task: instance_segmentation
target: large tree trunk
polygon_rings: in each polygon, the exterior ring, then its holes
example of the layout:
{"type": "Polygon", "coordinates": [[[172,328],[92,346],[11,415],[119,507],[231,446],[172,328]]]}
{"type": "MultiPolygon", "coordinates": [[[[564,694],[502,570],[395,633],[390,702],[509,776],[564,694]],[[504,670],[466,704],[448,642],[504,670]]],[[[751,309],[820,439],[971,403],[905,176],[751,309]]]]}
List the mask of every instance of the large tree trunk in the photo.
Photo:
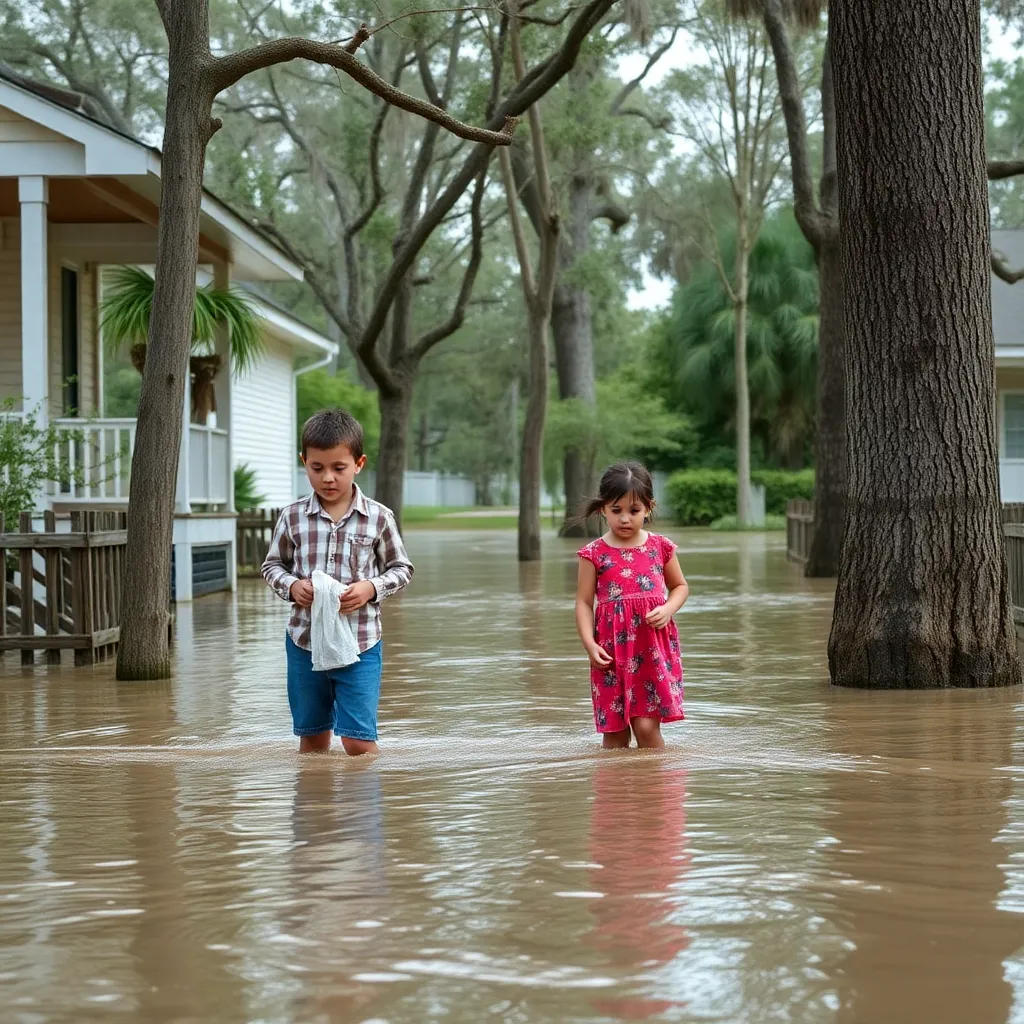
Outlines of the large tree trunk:
{"type": "Polygon", "coordinates": [[[404,479],[413,390],[412,381],[402,385],[394,393],[377,392],[381,419],[381,430],[376,475],[375,499],[392,510],[400,527],[402,514],[404,479]]]}
{"type": "Polygon", "coordinates": [[[540,497],[543,474],[543,443],[548,391],[548,342],[549,318],[545,311],[541,312],[531,308],[529,314],[529,389],[524,424],[520,460],[518,535],[518,557],[521,562],[540,560],[541,555],[540,497]]]}
{"type": "Polygon", "coordinates": [[[928,1],[841,0],[832,7],[843,260],[848,434],[848,504],[829,655],[831,678],[838,685],[874,688],[977,687],[1020,683],[1016,637],[1010,613],[999,501],[979,0],[952,0],[940,8],[928,1]]]}
{"type": "Polygon", "coordinates": [[[819,245],[817,255],[820,300],[819,318],[817,408],[815,455],[814,527],[805,574],[811,577],[834,577],[837,573],[842,542],[846,500],[846,426],[844,364],[843,291],[843,269],[839,242],[829,240],[819,245]]]}
{"type": "Polygon", "coordinates": [[[196,16],[199,26],[181,26],[198,30],[197,39],[172,39],[163,152],[163,167],[154,291],[146,361],[140,396],[136,442],[132,462],[120,640],[116,674],[121,681],[169,677],[168,612],[174,505],[196,284],[200,207],[205,148],[211,133],[211,96],[196,81],[188,60],[207,51],[204,18],[196,16]]]}
{"type": "MultiPolygon", "coordinates": [[[[589,294],[580,286],[558,283],[554,293],[551,321],[560,399],[576,399],[592,410],[596,405],[596,390],[591,303],[589,294]]],[[[569,187],[569,229],[561,235],[559,255],[559,278],[588,249],[593,197],[593,182],[582,175],[574,175],[569,187]]],[[[565,453],[563,468],[565,499],[565,518],[560,532],[564,536],[586,536],[589,527],[576,521],[580,508],[593,492],[594,455],[592,450],[572,448],[565,453]]]]}

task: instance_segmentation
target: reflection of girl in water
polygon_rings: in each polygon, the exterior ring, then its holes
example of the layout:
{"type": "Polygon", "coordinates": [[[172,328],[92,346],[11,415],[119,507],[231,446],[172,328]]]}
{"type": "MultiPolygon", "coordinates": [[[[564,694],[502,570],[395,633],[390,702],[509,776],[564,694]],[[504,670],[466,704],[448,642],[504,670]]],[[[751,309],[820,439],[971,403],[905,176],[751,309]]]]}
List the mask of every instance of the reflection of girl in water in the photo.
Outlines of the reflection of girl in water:
{"type": "Polygon", "coordinates": [[[585,509],[585,518],[601,514],[609,531],[580,550],[575,622],[591,663],[591,687],[596,725],[606,748],[629,747],[632,735],[641,747],[664,747],[660,724],[683,719],[683,675],[678,634],[673,618],[690,596],[672,541],[644,529],[654,510],[653,484],[647,469],[636,463],[623,463],[610,467],[601,478],[598,495],[585,509]]]}
{"type": "MultiPolygon", "coordinates": [[[[594,865],[591,876],[593,889],[604,894],[590,905],[598,922],[592,942],[607,955],[609,965],[628,977],[653,972],[670,964],[690,943],[685,927],[673,922],[673,891],[688,870],[690,856],[686,849],[685,824],[686,772],[647,760],[632,765],[618,760],[597,766],[590,834],[590,858],[594,865]]],[[[666,979],[637,979],[633,994],[600,998],[593,1004],[598,1011],[621,1020],[643,1020],[681,1005],[681,1000],[666,997],[666,979]]]]}

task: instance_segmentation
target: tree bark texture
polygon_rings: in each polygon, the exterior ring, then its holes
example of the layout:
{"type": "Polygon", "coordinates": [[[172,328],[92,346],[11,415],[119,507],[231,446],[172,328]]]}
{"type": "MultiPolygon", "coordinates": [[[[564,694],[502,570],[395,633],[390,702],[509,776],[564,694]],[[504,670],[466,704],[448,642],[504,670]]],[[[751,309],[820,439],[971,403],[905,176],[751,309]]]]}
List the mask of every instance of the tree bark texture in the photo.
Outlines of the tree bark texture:
{"type": "Polygon", "coordinates": [[[154,293],[145,369],[140,396],[136,442],[132,463],[123,590],[123,615],[116,673],[120,680],[156,679],[169,677],[168,614],[174,504],[196,283],[201,194],[205,149],[211,134],[212,95],[194,73],[194,63],[206,50],[208,36],[205,17],[195,16],[196,25],[181,25],[177,40],[170,32],[168,95],[163,146],[163,166],[154,293]]]}
{"type": "Polygon", "coordinates": [[[413,393],[413,386],[411,382],[386,393],[378,391],[378,397],[381,419],[381,430],[376,475],[375,499],[392,510],[400,528],[403,505],[403,493],[407,446],[413,393]]]}
{"type": "Polygon", "coordinates": [[[543,474],[543,443],[549,382],[548,347],[549,316],[547,310],[530,307],[529,316],[528,394],[521,445],[518,526],[518,557],[521,562],[540,560],[541,555],[541,524],[540,503],[543,474]]]}
{"type": "Polygon", "coordinates": [[[979,0],[952,0],[939,6],[926,0],[837,0],[832,6],[846,351],[848,490],[847,514],[829,653],[830,676],[836,685],[871,688],[987,687],[1020,683],[1016,636],[1010,612],[1000,515],[989,267],[989,245],[979,0]]]}

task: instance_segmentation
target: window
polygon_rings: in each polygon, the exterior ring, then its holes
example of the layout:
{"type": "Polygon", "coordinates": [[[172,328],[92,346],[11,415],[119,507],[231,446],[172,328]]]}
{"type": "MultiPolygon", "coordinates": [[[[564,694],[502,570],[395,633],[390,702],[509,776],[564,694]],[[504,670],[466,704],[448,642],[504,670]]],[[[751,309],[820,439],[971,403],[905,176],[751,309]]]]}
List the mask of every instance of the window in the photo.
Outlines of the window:
{"type": "Polygon", "coordinates": [[[61,273],[61,313],[62,355],[61,374],[63,397],[63,410],[65,416],[77,415],[79,411],[79,281],[77,271],[63,266],[61,273]]]}
{"type": "Polygon", "coordinates": [[[1003,401],[1004,458],[1024,460],[1024,393],[1004,393],[1003,401]]]}

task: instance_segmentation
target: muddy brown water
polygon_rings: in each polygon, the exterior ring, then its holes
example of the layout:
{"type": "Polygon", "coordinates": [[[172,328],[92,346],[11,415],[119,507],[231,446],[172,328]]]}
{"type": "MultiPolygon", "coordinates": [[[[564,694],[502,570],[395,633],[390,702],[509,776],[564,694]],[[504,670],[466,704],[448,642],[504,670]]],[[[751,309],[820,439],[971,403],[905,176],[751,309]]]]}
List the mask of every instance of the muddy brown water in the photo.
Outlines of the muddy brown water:
{"type": "Polygon", "coordinates": [[[872,694],[829,690],[824,666],[832,587],[800,578],[775,537],[681,534],[682,561],[695,595],[680,619],[687,676],[687,722],[665,729],[671,745],[665,754],[601,752],[592,730],[586,668],[573,631],[573,545],[550,538],[542,565],[517,566],[510,532],[411,532],[407,541],[418,570],[413,589],[388,607],[382,757],[371,764],[295,755],[284,688],[284,606],[256,581],[180,610],[175,679],[164,684],[117,685],[110,669],[23,669],[11,655],[0,663],[0,1021],[281,1022],[579,1022],[622,1021],[966,1022],[990,1024],[1024,1019],[1024,814],[1020,692],[872,694]]]}

